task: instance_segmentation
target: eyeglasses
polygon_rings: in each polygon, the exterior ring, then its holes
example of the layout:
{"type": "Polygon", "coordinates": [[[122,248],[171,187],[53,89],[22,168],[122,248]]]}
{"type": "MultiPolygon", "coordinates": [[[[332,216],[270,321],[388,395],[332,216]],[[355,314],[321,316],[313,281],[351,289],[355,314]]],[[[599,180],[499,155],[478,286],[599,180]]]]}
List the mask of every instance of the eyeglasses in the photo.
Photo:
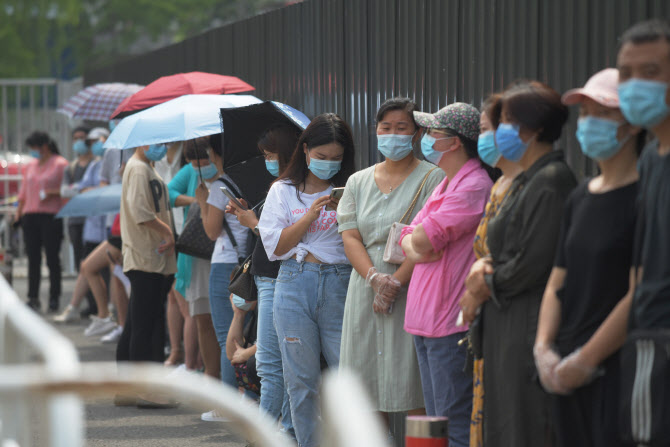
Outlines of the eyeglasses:
{"type": "Polygon", "coordinates": [[[442,135],[447,138],[456,137],[447,131],[439,129],[432,128],[428,128],[425,133],[431,135],[433,134],[437,134],[442,135]]]}

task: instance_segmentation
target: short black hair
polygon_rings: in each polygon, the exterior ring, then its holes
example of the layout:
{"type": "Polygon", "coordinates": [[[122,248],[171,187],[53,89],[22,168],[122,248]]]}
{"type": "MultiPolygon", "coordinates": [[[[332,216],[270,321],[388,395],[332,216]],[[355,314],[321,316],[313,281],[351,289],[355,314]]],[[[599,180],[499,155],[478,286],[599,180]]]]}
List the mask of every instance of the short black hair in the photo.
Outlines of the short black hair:
{"type": "Polygon", "coordinates": [[[658,19],[649,20],[637,23],[624,32],[621,37],[619,47],[620,47],[627,43],[639,44],[658,41],[657,40],[663,39],[670,44],[670,26],[667,21],[658,19]]]}
{"type": "Polygon", "coordinates": [[[419,127],[414,118],[414,111],[418,108],[415,102],[409,98],[403,97],[395,97],[385,101],[378,110],[376,116],[376,124],[382,121],[386,113],[391,111],[400,110],[406,112],[415,128],[418,129],[419,127]]]}
{"type": "Polygon", "coordinates": [[[59,151],[57,146],[54,140],[50,137],[48,133],[40,131],[33,131],[27,138],[25,142],[27,146],[35,148],[41,147],[47,145],[52,153],[58,155],[59,151]]]}
{"type": "Polygon", "coordinates": [[[90,130],[88,127],[82,126],[78,126],[72,130],[72,135],[73,135],[78,132],[84,132],[86,135],[86,139],[88,136],[88,132],[89,134],[90,130]]]}

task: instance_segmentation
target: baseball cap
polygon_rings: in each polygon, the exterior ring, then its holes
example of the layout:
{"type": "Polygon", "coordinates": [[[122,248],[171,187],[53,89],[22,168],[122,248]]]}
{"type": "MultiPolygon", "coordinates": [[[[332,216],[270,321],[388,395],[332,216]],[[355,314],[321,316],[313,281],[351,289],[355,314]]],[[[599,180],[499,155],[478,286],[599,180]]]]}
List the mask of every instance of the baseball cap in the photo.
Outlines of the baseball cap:
{"type": "Polygon", "coordinates": [[[619,101],[617,89],[619,74],[617,69],[613,68],[606,68],[593,75],[586,83],[583,88],[577,88],[569,90],[562,95],[562,102],[566,105],[574,105],[583,102],[584,98],[589,98],[606,107],[619,108],[619,101]]]}
{"type": "Polygon", "coordinates": [[[414,112],[414,118],[418,125],[422,127],[440,129],[447,128],[473,141],[477,141],[479,134],[479,130],[480,112],[474,106],[464,103],[458,102],[449,105],[441,109],[434,114],[422,112],[414,112]]]}

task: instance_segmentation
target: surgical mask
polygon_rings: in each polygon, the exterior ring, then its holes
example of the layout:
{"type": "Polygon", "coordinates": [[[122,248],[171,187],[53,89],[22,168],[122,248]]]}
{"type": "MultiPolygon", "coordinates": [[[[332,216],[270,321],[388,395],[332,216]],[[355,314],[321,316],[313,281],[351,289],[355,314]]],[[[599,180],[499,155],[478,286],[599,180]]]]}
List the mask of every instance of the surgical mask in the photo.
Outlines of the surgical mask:
{"type": "Polygon", "coordinates": [[[116,129],[117,122],[114,120],[110,120],[109,123],[109,128],[110,132],[114,131],[115,127],[116,129]]]}
{"type": "Polygon", "coordinates": [[[308,169],[317,177],[322,180],[329,180],[340,171],[341,167],[341,161],[322,160],[310,158],[310,163],[308,169]]]}
{"type": "Polygon", "coordinates": [[[278,177],[279,173],[279,164],[278,160],[265,160],[265,165],[267,170],[272,176],[277,177],[278,177]]]}
{"type": "Polygon", "coordinates": [[[88,153],[89,149],[84,140],[76,140],[73,144],[73,150],[76,154],[81,155],[88,153]]]}
{"type": "Polygon", "coordinates": [[[158,144],[156,145],[151,145],[148,150],[145,151],[145,154],[148,159],[152,161],[158,161],[162,159],[166,155],[167,151],[167,146],[164,144],[158,144]]]}
{"type": "Polygon", "coordinates": [[[92,152],[94,156],[98,156],[99,157],[104,155],[105,150],[103,146],[104,143],[100,140],[97,140],[91,147],[91,152],[92,152]]]}
{"type": "Polygon", "coordinates": [[[495,144],[495,135],[493,131],[486,131],[479,136],[477,148],[479,156],[483,162],[492,167],[495,167],[501,157],[500,151],[498,149],[495,144]]]}
{"type": "Polygon", "coordinates": [[[407,135],[387,134],[385,135],[377,135],[378,145],[378,150],[387,158],[393,161],[398,161],[404,159],[408,154],[412,152],[412,141],[413,135],[407,135]]]}
{"type": "Polygon", "coordinates": [[[617,136],[617,132],[621,123],[607,119],[590,116],[578,119],[578,125],[576,135],[584,155],[596,160],[606,160],[616,155],[623,145],[628,140],[618,141],[617,136]]]}
{"type": "Polygon", "coordinates": [[[242,298],[234,294],[233,295],[233,304],[238,308],[242,310],[247,311],[252,307],[253,302],[248,302],[242,298]]]}
{"type": "Polygon", "coordinates": [[[36,159],[40,159],[41,157],[41,153],[39,150],[31,149],[29,151],[30,156],[36,159]]]}
{"type": "Polygon", "coordinates": [[[209,164],[205,166],[201,166],[199,169],[203,179],[210,179],[217,175],[218,173],[218,168],[214,164],[210,162],[209,164]]]}
{"type": "Polygon", "coordinates": [[[622,112],[627,121],[633,125],[648,128],[654,127],[659,124],[667,117],[670,112],[670,108],[666,103],[666,96],[668,88],[668,84],[663,82],[633,78],[618,85],[619,104],[622,112]]]}
{"type": "Polygon", "coordinates": [[[520,126],[501,122],[495,132],[495,143],[502,156],[508,160],[515,162],[517,162],[522,158],[528,147],[528,143],[524,143],[519,136],[519,127],[520,126]]]}
{"type": "Polygon", "coordinates": [[[436,139],[430,135],[426,134],[422,137],[421,144],[421,150],[423,155],[425,159],[434,164],[438,165],[444,154],[450,151],[441,152],[434,149],[434,145],[436,141],[445,140],[445,139],[456,138],[450,136],[443,138],[436,139]]]}

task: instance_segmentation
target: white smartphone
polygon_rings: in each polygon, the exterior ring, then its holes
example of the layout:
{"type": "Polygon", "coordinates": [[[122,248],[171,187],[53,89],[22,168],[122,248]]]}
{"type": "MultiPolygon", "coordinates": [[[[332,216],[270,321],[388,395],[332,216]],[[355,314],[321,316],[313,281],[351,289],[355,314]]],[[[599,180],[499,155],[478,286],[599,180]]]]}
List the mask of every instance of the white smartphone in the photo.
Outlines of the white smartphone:
{"type": "Polygon", "coordinates": [[[225,187],[220,187],[220,189],[229,199],[232,202],[238,207],[243,210],[246,211],[249,209],[245,206],[235,197],[233,193],[224,186],[225,187]]]}
{"type": "Polygon", "coordinates": [[[335,199],[341,199],[344,193],[345,187],[337,187],[332,189],[330,194],[330,198],[335,199]]]}

